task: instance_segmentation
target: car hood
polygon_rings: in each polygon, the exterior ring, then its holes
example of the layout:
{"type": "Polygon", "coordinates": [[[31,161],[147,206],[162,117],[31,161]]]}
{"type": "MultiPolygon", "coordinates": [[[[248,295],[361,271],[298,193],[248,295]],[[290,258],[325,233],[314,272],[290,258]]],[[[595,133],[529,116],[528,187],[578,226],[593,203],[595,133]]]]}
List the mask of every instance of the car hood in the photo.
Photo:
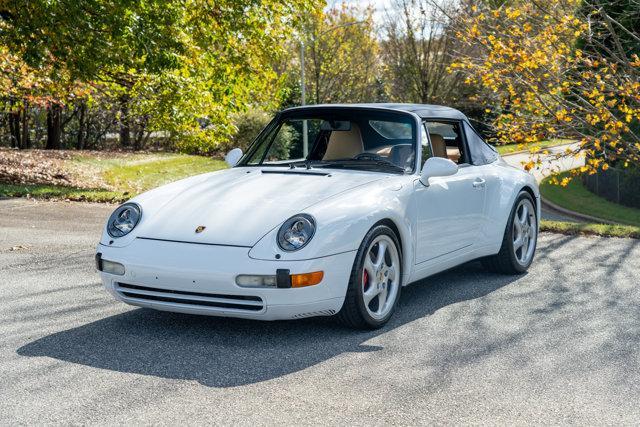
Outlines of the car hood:
{"type": "Polygon", "coordinates": [[[210,175],[203,179],[194,180],[193,184],[181,186],[180,191],[152,213],[149,218],[144,218],[144,203],[143,208],[143,219],[137,237],[221,245],[252,246],[263,236],[288,218],[323,200],[352,189],[385,178],[380,173],[324,170],[318,171],[291,171],[283,169],[235,168],[210,175]],[[197,234],[196,227],[206,227],[197,234]]]}

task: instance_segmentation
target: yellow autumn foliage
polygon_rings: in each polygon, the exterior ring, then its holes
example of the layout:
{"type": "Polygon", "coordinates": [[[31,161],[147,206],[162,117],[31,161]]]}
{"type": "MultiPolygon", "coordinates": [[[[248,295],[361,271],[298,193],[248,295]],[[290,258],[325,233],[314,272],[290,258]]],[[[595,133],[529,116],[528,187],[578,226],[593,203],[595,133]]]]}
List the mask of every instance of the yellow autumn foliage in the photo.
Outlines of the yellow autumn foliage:
{"type": "MultiPolygon", "coordinates": [[[[486,109],[495,114],[494,126],[497,142],[534,145],[544,138],[574,138],[579,141],[579,152],[557,153],[557,157],[586,155],[587,161],[581,172],[591,173],[615,164],[640,164],[640,59],[636,53],[629,57],[613,54],[588,43],[594,30],[589,21],[613,19],[601,12],[593,12],[588,19],[580,10],[581,2],[577,0],[549,0],[543,3],[517,2],[507,7],[477,6],[461,17],[457,40],[473,54],[463,55],[450,67],[450,71],[463,74],[466,82],[492,93],[497,105],[486,109]]],[[[539,162],[533,158],[524,168],[532,170],[539,162]]],[[[603,25],[597,31],[606,31],[609,26],[603,25]]],[[[566,185],[563,179],[559,184],[566,185]]]]}

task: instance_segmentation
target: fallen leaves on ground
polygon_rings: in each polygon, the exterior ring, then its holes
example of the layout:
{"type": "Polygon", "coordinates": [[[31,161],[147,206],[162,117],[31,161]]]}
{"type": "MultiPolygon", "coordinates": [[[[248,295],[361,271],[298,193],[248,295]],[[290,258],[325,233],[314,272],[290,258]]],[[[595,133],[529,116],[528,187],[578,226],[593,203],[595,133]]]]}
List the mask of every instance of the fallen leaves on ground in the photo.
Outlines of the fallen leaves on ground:
{"type": "Polygon", "coordinates": [[[73,156],[68,152],[60,151],[26,150],[0,149],[0,182],[16,184],[46,184],[72,186],[76,184],[65,166],[65,161],[70,160],[73,156]]]}
{"type": "Polygon", "coordinates": [[[0,148],[0,182],[11,184],[34,184],[57,185],[77,188],[115,190],[105,182],[102,173],[106,165],[117,160],[124,160],[129,163],[141,162],[155,160],[159,157],[140,152],[136,153],[115,151],[81,151],[59,150],[21,150],[0,148]],[[78,161],[86,158],[91,161],[78,161]]]}

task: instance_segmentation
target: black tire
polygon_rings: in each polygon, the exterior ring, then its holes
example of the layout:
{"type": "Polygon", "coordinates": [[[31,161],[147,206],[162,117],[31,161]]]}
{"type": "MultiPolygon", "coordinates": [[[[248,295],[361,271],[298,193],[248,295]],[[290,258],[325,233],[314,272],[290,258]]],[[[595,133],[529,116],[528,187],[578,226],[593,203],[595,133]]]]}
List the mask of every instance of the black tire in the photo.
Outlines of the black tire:
{"type": "Polygon", "coordinates": [[[357,329],[377,329],[386,324],[393,314],[400,298],[402,286],[402,253],[400,244],[396,235],[392,229],[384,225],[377,225],[368,232],[363,240],[356,255],[350,276],[344,303],[341,309],[336,315],[336,319],[342,324],[349,327],[357,329]],[[384,318],[380,319],[373,318],[368,312],[365,306],[363,291],[363,268],[365,256],[370,245],[373,241],[377,237],[383,234],[389,236],[394,243],[398,253],[399,261],[398,273],[400,278],[396,297],[392,307],[388,314],[384,318]]]}
{"type": "MultiPolygon", "coordinates": [[[[491,272],[512,275],[526,273],[534,258],[533,255],[526,265],[522,265],[516,258],[515,252],[513,246],[513,225],[516,214],[516,209],[522,199],[528,199],[534,207],[534,213],[537,225],[538,221],[535,201],[529,193],[525,191],[521,191],[515,201],[510,214],[504,234],[500,250],[496,255],[486,257],[481,260],[483,266],[491,272]]],[[[534,244],[534,254],[537,241],[537,235],[534,244]]]]}

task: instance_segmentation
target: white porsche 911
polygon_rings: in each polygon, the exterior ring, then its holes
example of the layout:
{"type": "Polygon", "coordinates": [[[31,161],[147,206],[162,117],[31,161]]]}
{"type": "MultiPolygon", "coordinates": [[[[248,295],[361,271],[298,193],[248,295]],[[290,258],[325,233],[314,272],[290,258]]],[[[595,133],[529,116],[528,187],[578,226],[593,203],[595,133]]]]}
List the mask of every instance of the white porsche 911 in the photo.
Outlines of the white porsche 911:
{"type": "Polygon", "coordinates": [[[486,144],[460,111],[442,106],[399,104],[374,104],[366,105],[323,105],[292,108],[279,113],[244,154],[236,148],[226,156],[231,169],[191,177],[144,193],[117,208],[109,218],[97,249],[96,261],[104,286],[116,299],[132,305],[177,312],[269,320],[336,315],[344,324],[361,328],[379,328],[391,318],[404,286],[478,257],[489,270],[509,274],[523,273],[534,259],[541,201],[535,179],[529,174],[506,164],[492,147],[486,144]]]}

